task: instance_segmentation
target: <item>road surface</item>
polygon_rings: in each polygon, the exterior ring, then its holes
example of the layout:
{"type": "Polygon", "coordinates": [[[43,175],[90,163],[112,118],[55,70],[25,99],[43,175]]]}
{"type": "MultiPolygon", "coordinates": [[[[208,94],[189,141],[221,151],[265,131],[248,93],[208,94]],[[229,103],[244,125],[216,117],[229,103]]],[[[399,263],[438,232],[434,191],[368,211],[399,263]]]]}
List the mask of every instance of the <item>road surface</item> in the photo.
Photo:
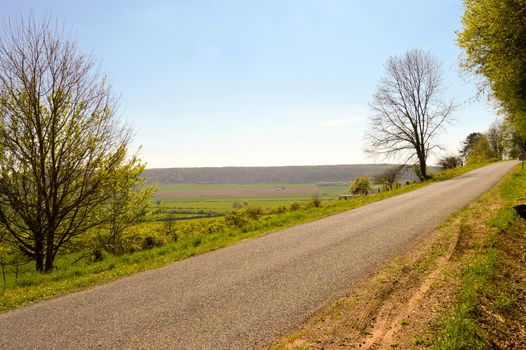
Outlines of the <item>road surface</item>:
{"type": "Polygon", "coordinates": [[[490,189],[517,162],[501,162],[476,170],[454,179],[430,185],[421,189],[323,219],[283,230],[229,247],[174,263],[164,268],[138,274],[80,292],[38,303],[24,308],[0,315],[0,349],[258,349],[267,346],[288,331],[302,324],[306,319],[329,301],[356,284],[359,279],[375,271],[387,259],[407,251],[424,235],[439,226],[447,217],[490,189]]]}

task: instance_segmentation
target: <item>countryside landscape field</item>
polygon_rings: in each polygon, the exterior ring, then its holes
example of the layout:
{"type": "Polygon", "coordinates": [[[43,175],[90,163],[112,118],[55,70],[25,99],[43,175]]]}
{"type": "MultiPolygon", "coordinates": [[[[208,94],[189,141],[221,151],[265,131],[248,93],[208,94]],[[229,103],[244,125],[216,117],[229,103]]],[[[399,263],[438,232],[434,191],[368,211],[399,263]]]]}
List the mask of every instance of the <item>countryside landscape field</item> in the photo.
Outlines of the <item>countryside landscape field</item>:
{"type": "MultiPolygon", "coordinates": [[[[348,194],[350,183],[358,177],[367,177],[372,179],[387,170],[397,166],[393,164],[358,164],[354,165],[276,167],[249,167],[203,168],[145,169],[144,176],[149,182],[157,184],[153,198],[154,206],[158,206],[163,213],[170,213],[176,217],[205,217],[211,213],[221,215],[231,210],[254,205],[263,209],[272,209],[294,203],[305,204],[317,197],[324,202],[338,200],[339,194],[348,194]]],[[[400,175],[399,182],[403,184],[418,180],[410,168],[409,168],[400,175]]],[[[439,167],[430,167],[430,173],[438,171],[439,167]]],[[[382,186],[373,183],[374,191],[382,186]]]]}
{"type": "Polygon", "coordinates": [[[381,349],[436,350],[526,349],[526,25],[526,0],[288,1],[155,0],[151,2],[127,1],[3,0],[0,21],[0,350],[185,349],[194,350],[377,350],[381,349]]]}

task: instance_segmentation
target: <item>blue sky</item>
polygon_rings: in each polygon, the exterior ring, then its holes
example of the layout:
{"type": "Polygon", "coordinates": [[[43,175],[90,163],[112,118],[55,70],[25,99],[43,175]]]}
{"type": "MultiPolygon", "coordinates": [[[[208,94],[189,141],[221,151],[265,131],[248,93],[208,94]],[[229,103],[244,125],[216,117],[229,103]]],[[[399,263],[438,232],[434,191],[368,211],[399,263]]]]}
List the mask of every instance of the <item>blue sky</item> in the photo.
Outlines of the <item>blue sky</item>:
{"type": "Polygon", "coordinates": [[[476,92],[475,85],[462,77],[458,67],[460,51],[455,45],[455,30],[459,29],[462,12],[461,0],[407,0],[401,1],[359,0],[202,1],[80,1],[2,0],[1,21],[16,15],[33,13],[35,17],[53,16],[76,38],[83,50],[96,56],[113,83],[114,89],[120,96],[120,116],[133,125],[135,132],[134,147],[142,146],[141,157],[151,167],[202,166],[248,166],[367,163],[381,160],[368,159],[363,152],[363,136],[370,113],[368,103],[383,72],[383,64],[389,56],[401,54],[410,49],[417,48],[429,51],[442,61],[446,94],[462,106],[455,114],[456,122],[437,140],[452,153],[471,131],[485,131],[496,115],[486,102],[471,101],[476,92]]]}

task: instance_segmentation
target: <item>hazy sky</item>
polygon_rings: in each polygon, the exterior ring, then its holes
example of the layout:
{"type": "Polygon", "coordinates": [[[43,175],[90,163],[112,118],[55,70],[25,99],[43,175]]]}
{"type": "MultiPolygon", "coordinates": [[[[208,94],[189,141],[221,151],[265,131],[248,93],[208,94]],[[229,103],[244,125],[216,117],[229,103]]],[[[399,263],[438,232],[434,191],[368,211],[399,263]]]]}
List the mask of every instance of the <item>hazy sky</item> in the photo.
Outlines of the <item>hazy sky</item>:
{"type": "Polygon", "coordinates": [[[225,1],[221,0],[155,1],[0,0],[0,21],[12,16],[33,13],[36,17],[53,16],[76,38],[84,51],[95,55],[112,80],[115,91],[121,96],[120,113],[136,130],[135,146],[142,145],[141,157],[151,167],[200,166],[243,166],[370,163],[374,161],[363,154],[363,136],[369,114],[368,103],[383,72],[383,65],[387,58],[414,48],[428,50],[442,61],[447,95],[463,106],[455,114],[456,121],[439,140],[444,147],[455,152],[470,131],[485,131],[496,115],[486,102],[470,102],[476,91],[474,84],[461,77],[458,67],[460,51],[455,45],[455,30],[459,29],[462,12],[461,0],[400,0],[327,0],[225,1]]]}

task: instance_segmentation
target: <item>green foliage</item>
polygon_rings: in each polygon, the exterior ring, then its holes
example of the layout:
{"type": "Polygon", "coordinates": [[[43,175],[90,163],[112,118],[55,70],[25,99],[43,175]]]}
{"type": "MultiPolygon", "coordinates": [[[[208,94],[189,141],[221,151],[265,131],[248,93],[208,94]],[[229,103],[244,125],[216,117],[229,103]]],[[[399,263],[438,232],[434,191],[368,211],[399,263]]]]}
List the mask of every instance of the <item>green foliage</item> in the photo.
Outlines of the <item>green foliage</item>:
{"type": "Polygon", "coordinates": [[[301,207],[300,203],[294,202],[290,204],[290,211],[295,211],[300,209],[301,207]]]}
{"type": "Polygon", "coordinates": [[[357,177],[351,184],[350,189],[349,187],[349,192],[353,194],[366,195],[368,195],[372,188],[368,177],[357,177]]]}
{"type": "Polygon", "coordinates": [[[132,159],[123,161],[121,165],[107,181],[105,188],[109,196],[102,209],[100,214],[107,217],[106,225],[104,225],[108,232],[102,243],[107,251],[113,254],[121,254],[126,250],[122,243],[122,235],[124,230],[128,227],[136,223],[145,216],[150,205],[150,199],[155,190],[155,186],[146,186],[146,180],[140,176],[144,169],[145,165],[140,163],[139,158],[133,157],[132,159]]]}
{"type": "Polygon", "coordinates": [[[239,210],[233,210],[228,213],[225,217],[225,222],[228,226],[236,228],[240,228],[246,225],[252,220],[251,218],[248,214],[246,210],[241,210],[237,209],[239,210]]]}
{"type": "MultiPolygon", "coordinates": [[[[130,130],[117,119],[117,104],[106,78],[97,74],[94,59],[81,53],[77,44],[61,36],[60,28],[53,28],[49,22],[38,23],[31,18],[27,20],[14,20],[5,26],[0,39],[0,147],[2,154],[0,161],[0,230],[6,230],[22,253],[35,259],[35,270],[48,272],[53,269],[56,256],[78,242],[77,238],[108,222],[105,208],[115,197],[111,187],[116,183],[121,198],[134,186],[142,168],[135,157],[129,160],[128,147],[130,140],[130,130]]],[[[128,199],[122,199],[120,206],[128,199]]]]}
{"type": "Polygon", "coordinates": [[[526,125],[526,44],[526,0],[464,0],[465,12],[462,20],[463,30],[457,33],[458,45],[466,52],[462,65],[465,70],[473,72],[483,78],[481,85],[482,90],[489,89],[501,108],[507,115],[514,125],[526,125]]]}
{"type": "Polygon", "coordinates": [[[487,161],[493,159],[491,149],[488,141],[486,135],[481,135],[473,145],[468,155],[467,162],[468,164],[473,163],[478,163],[487,161]]]}
{"type": "Polygon", "coordinates": [[[474,132],[469,134],[463,142],[463,145],[461,150],[460,151],[461,155],[464,160],[467,160],[469,154],[471,150],[476,142],[482,135],[480,132],[474,132]]]}
{"type": "Polygon", "coordinates": [[[462,166],[462,160],[460,157],[456,156],[447,156],[439,160],[439,165],[444,169],[452,169],[457,168],[462,166]]]}

